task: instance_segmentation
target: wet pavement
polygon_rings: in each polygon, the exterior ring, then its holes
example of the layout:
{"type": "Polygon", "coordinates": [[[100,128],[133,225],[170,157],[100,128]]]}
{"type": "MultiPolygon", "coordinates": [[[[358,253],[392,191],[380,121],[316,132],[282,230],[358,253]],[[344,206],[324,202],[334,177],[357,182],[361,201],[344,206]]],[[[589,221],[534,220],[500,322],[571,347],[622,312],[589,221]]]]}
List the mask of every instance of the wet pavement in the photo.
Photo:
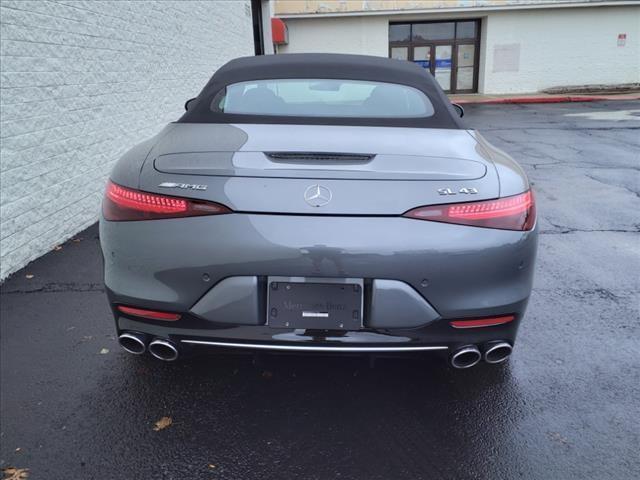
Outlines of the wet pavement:
{"type": "Polygon", "coordinates": [[[115,342],[113,324],[102,287],[97,231],[94,226],[10,278],[1,288],[1,398],[0,467],[30,468],[30,479],[476,479],[634,479],[640,477],[640,367],[640,102],[620,101],[542,105],[466,106],[467,122],[521,162],[535,184],[542,232],[534,293],[511,360],[500,366],[481,365],[467,371],[452,370],[441,360],[380,359],[372,368],[367,358],[207,356],[171,364],[125,354],[115,342]],[[154,422],[167,415],[174,423],[156,432],[154,422]]]}

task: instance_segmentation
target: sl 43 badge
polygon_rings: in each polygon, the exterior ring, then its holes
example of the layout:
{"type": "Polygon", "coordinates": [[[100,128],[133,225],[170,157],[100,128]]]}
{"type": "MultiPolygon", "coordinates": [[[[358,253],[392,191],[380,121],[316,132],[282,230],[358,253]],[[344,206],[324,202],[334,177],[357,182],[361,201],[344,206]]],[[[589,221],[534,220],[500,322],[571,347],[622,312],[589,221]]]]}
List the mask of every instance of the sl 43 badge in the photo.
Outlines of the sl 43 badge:
{"type": "Polygon", "coordinates": [[[455,191],[450,188],[441,188],[436,191],[441,195],[446,195],[469,194],[478,194],[478,190],[476,188],[472,187],[464,187],[462,188],[461,188],[457,191],[455,191]]]}
{"type": "Polygon", "coordinates": [[[160,184],[159,183],[158,187],[163,188],[175,188],[195,190],[206,190],[208,185],[190,184],[182,183],[168,182],[164,182],[160,184]]]}

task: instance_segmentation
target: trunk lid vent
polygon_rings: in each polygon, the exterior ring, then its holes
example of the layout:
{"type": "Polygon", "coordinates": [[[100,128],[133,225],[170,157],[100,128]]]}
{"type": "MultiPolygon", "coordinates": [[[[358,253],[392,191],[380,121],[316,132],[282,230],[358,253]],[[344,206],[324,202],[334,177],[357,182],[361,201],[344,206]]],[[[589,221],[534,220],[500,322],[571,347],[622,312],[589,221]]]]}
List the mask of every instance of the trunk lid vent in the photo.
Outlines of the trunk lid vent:
{"type": "Polygon", "coordinates": [[[286,162],[290,161],[295,162],[324,162],[359,163],[371,161],[375,156],[375,154],[319,152],[264,152],[267,157],[274,161],[286,162]]]}

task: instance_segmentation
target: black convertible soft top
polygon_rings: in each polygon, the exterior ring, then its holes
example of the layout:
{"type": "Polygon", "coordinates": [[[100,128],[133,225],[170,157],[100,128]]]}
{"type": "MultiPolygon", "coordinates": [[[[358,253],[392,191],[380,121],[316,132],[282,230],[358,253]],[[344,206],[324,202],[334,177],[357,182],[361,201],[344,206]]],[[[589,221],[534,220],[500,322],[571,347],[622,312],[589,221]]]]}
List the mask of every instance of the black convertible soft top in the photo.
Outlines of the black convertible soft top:
{"type": "Polygon", "coordinates": [[[248,123],[383,126],[435,128],[445,128],[454,129],[463,128],[456,113],[445,94],[432,76],[422,68],[410,62],[373,56],[336,54],[288,54],[245,57],[232,60],[217,70],[184,115],[177,122],[182,123],[248,123]],[[289,78],[341,79],[377,81],[411,86],[423,92],[429,99],[433,105],[435,112],[432,116],[417,118],[368,118],[277,116],[246,114],[236,114],[212,111],[210,106],[215,96],[227,86],[236,83],[254,80],[283,79],[289,78]]]}

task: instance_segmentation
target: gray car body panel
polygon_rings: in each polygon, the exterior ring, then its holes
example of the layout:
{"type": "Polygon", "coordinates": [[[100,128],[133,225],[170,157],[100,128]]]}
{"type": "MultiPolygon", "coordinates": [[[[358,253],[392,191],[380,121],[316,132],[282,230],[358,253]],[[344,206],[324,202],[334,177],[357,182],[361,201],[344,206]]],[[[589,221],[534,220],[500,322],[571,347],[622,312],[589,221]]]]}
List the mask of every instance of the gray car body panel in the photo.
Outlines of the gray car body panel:
{"type": "Polygon", "coordinates": [[[260,307],[259,283],[257,276],[236,276],[223,279],[212,288],[194,305],[189,310],[192,314],[215,323],[230,323],[238,325],[259,325],[263,323],[263,316],[260,307]]]}
{"type": "Polygon", "coordinates": [[[333,161],[309,161],[304,159],[302,154],[299,159],[292,158],[285,161],[272,159],[264,152],[199,152],[161,155],[154,160],[154,168],[162,173],[219,177],[224,176],[270,178],[294,178],[376,180],[476,180],[485,176],[487,169],[485,164],[478,161],[431,156],[378,154],[367,160],[355,160],[341,159],[333,161]]]}
{"type": "Polygon", "coordinates": [[[477,131],[469,132],[478,143],[478,148],[482,150],[493,163],[500,181],[500,197],[515,195],[528,190],[530,185],[526,174],[520,165],[516,162],[505,152],[495,147],[491,144],[477,131]]]}
{"type": "Polygon", "coordinates": [[[217,216],[132,222],[101,222],[101,238],[105,259],[105,281],[109,290],[124,304],[143,305],[163,310],[188,311],[213,285],[230,276],[275,276],[344,277],[402,280],[420,292],[442,316],[447,318],[492,315],[500,308],[515,305],[528,298],[531,287],[536,246],[536,231],[517,232],[422,221],[398,217],[357,217],[245,214],[230,214],[217,216]],[[427,287],[420,287],[424,279],[429,283],[427,287]],[[202,281],[205,273],[210,280],[202,281]]]}
{"type": "Polygon", "coordinates": [[[134,330],[153,335],[278,342],[416,342],[450,345],[495,339],[513,340],[531,292],[538,231],[510,231],[424,221],[400,217],[405,212],[418,206],[492,199],[524,192],[530,187],[524,172],[509,156],[490,145],[476,132],[442,129],[300,125],[236,125],[171,123],[157,136],[131,150],[117,163],[111,178],[115,183],[149,192],[220,202],[236,213],[215,216],[128,222],[100,221],[100,234],[105,264],[105,281],[111,305],[121,304],[186,313],[194,318],[185,323],[161,324],[116,315],[118,330],[134,330]],[[339,340],[276,332],[264,325],[263,280],[269,276],[360,278],[366,280],[365,331],[351,332],[339,340]],[[373,154],[371,162],[273,161],[264,152],[308,152],[373,154]],[[515,313],[517,320],[506,326],[480,332],[456,332],[447,325],[448,319],[480,317],[515,313]],[[304,190],[317,183],[332,190],[332,199],[326,206],[314,207],[304,201],[304,190]],[[205,190],[158,187],[163,182],[202,185],[205,190]],[[441,195],[442,188],[452,193],[441,195]]]}
{"type": "Polygon", "coordinates": [[[111,173],[111,179],[116,183],[134,188],[139,188],[140,173],[149,153],[155,144],[157,138],[162,136],[163,132],[170,128],[168,125],[160,134],[136,145],[124,154],[115,165],[111,173]]]}
{"type": "Polygon", "coordinates": [[[407,284],[398,280],[374,279],[371,286],[371,301],[370,310],[367,320],[367,325],[372,328],[414,328],[424,326],[440,318],[438,312],[414,289],[407,284]]]}
{"type": "Polygon", "coordinates": [[[449,189],[453,192],[473,188],[477,193],[468,196],[469,201],[498,198],[500,186],[497,171],[489,155],[468,132],[461,130],[373,127],[349,127],[294,125],[258,125],[175,124],[158,141],[147,157],[138,186],[144,191],[184,196],[221,203],[235,211],[327,215],[398,215],[418,206],[451,202],[453,197],[439,194],[440,189],[449,189]],[[375,156],[367,165],[319,162],[311,164],[304,161],[277,162],[270,160],[263,152],[281,152],[369,153],[375,156]],[[320,181],[333,192],[331,203],[321,208],[310,206],[304,201],[303,192],[311,185],[320,181]],[[158,187],[164,182],[206,185],[206,190],[187,191],[176,189],[172,191],[158,187]],[[233,137],[233,141],[217,142],[221,137],[233,137]],[[233,147],[241,149],[234,153],[225,150],[233,147]],[[331,138],[330,142],[317,140],[331,138]],[[194,134],[198,141],[191,141],[194,134]]]}

